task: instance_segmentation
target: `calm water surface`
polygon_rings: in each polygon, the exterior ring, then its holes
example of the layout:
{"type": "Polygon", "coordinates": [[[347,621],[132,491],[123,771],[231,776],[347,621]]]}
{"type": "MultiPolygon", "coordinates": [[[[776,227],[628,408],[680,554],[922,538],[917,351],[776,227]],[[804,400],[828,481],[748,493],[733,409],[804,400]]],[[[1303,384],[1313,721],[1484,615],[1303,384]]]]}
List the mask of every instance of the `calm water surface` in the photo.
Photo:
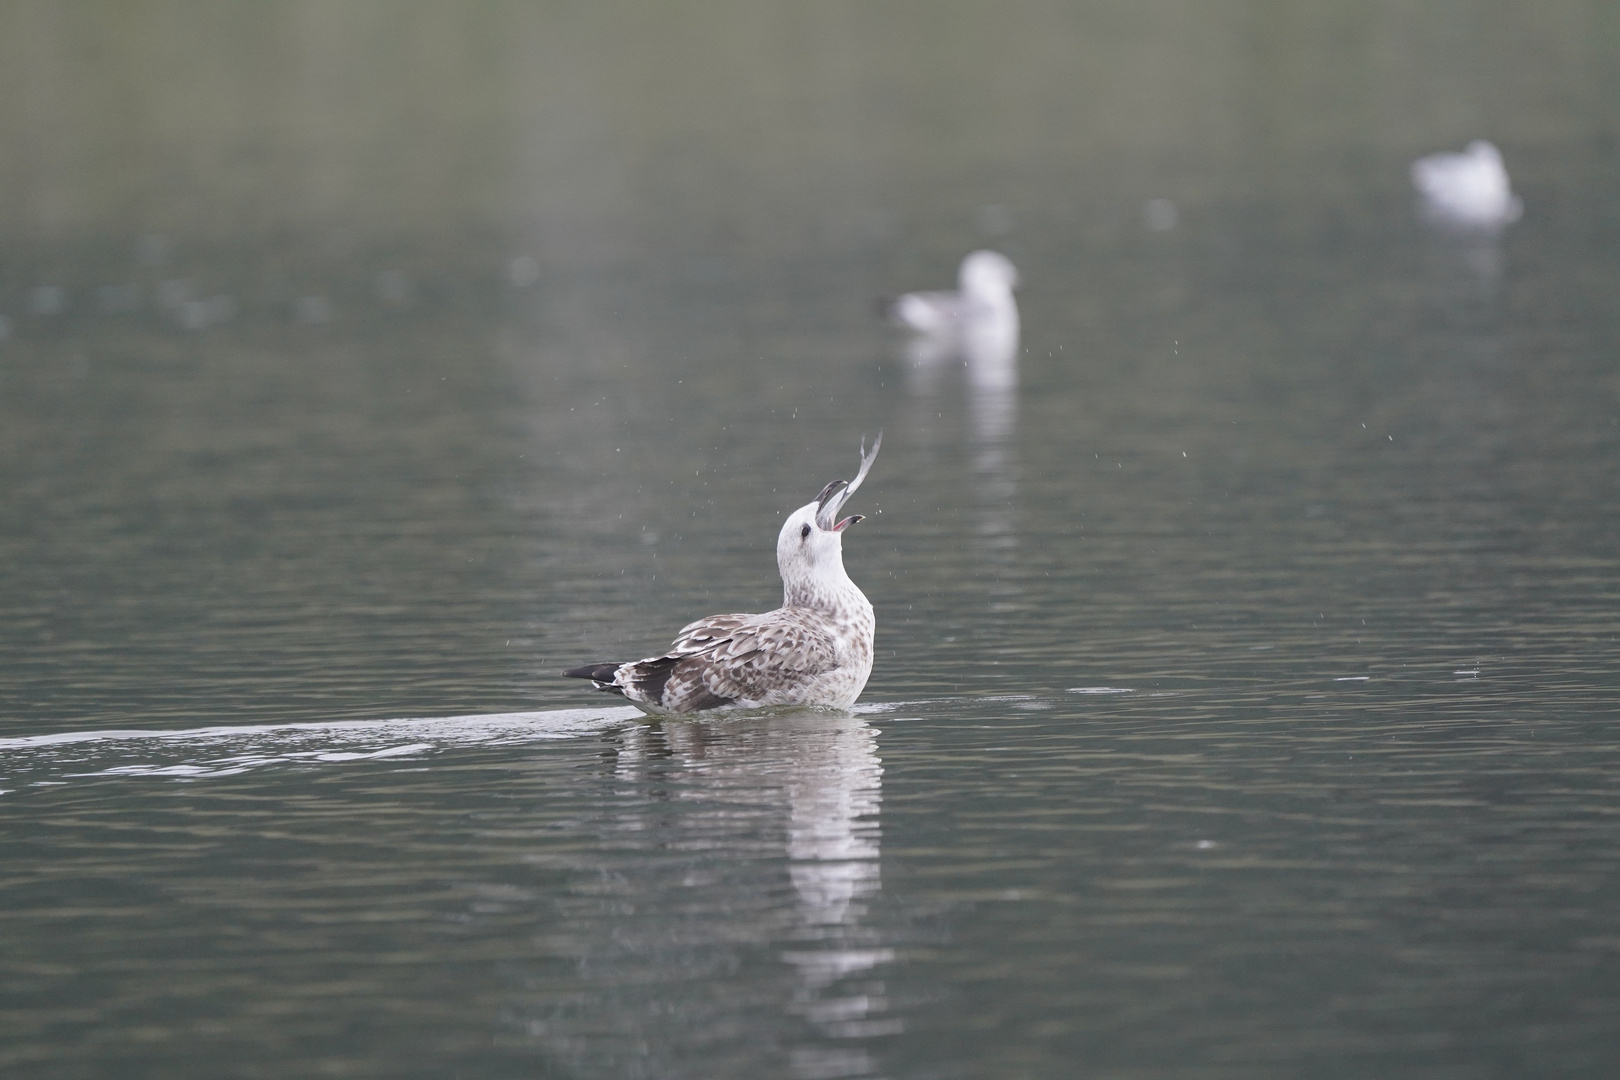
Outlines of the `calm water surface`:
{"type": "MultiPolygon", "coordinates": [[[[378,161],[317,129],[307,219],[234,221],[243,190],[199,172],[206,226],[187,232],[151,206],[83,196],[59,233],[14,224],[0,285],[0,1069],[7,1077],[1429,1077],[1611,1076],[1620,1064],[1620,735],[1616,731],[1620,486],[1620,177],[1598,77],[1503,109],[1507,157],[1529,211],[1500,241],[1457,241],[1418,227],[1404,185],[1411,153],[1479,134],[1447,113],[1381,128],[1309,94],[1281,95],[1268,123],[1221,130],[1218,160],[1179,158],[1119,71],[1140,59],[1193,114],[1252,118],[1252,85],[1204,100],[1246,53],[1220,34],[1182,83],[1183,36],[1082,35],[1066,60],[1033,16],[992,32],[964,15],[906,65],[887,66],[895,28],[845,9],[809,35],[804,66],[760,73],[756,121],[816,103],[803,151],[757,131],[733,146],[723,115],[663,108],[657,79],[621,100],[582,93],[493,132],[463,122],[506,100],[460,68],[430,76],[457,109],[423,122],[432,161],[528,178],[503,192],[421,172],[386,197],[480,222],[429,237],[328,193],[378,161]],[[855,467],[860,436],[884,429],[884,452],[857,498],[845,561],[878,610],[878,664],[857,709],[655,722],[556,673],[580,661],[646,655],[697,615],[775,606],[774,537],[785,514],[855,467]],[[950,283],[960,253],[985,244],[1009,252],[1023,272],[1024,341],[1013,388],[978,382],[954,361],[920,367],[872,313],[879,296],[950,283]],[[1035,59],[993,84],[996,104],[1050,120],[1057,93],[1120,86],[1081,111],[1073,147],[1043,125],[994,129],[978,150],[868,139],[873,125],[931,132],[946,122],[918,104],[955,85],[950,40],[1035,59]],[[1175,228],[1149,229],[1143,199],[1175,196],[1175,228]],[[1086,149],[1134,139],[1136,155],[1100,168],[1086,149]],[[1108,107],[1135,116],[1137,136],[1109,135],[1108,107]],[[793,176],[824,154],[824,185],[793,176]]],[[[564,84],[613,37],[581,15],[553,42],[511,13],[460,28],[467,56],[509,37],[511,71],[564,84]]],[[[1258,39],[1315,72],[1332,20],[1258,39]]],[[[1513,43],[1484,35],[1463,51],[1529,86],[1513,43]]],[[[782,32],[767,18],[709,58],[724,69],[782,32]]],[[[670,92],[686,104],[713,102],[699,63],[670,92]]],[[[456,30],[417,14],[400,40],[456,30]]],[[[1441,88],[1486,92],[1448,68],[1441,88]]]]}

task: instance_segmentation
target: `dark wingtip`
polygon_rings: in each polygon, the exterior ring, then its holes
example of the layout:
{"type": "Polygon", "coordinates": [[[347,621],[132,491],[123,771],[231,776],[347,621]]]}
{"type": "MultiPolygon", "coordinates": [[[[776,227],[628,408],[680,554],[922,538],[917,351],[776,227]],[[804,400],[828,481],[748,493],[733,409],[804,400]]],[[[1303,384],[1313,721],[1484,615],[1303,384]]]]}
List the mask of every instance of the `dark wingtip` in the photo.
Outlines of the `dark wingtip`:
{"type": "Polygon", "coordinates": [[[602,683],[612,683],[618,668],[622,666],[622,662],[599,662],[568,669],[561,672],[564,677],[587,679],[602,683]]]}

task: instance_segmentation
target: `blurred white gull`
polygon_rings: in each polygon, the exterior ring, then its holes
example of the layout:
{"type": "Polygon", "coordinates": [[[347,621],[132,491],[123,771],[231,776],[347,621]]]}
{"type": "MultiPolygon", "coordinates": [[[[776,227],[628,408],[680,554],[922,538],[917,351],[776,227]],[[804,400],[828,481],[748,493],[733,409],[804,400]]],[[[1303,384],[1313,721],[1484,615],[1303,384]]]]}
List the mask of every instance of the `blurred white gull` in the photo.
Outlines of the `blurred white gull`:
{"type": "Polygon", "coordinates": [[[1013,337],[1017,337],[1019,317],[1012,290],[1020,283],[1017,270],[1005,256],[991,250],[977,250],[964,257],[959,270],[959,291],[911,292],[900,297],[890,308],[890,317],[896,323],[919,333],[943,337],[959,337],[968,326],[994,323],[1008,329],[1013,337]]]}
{"type": "Polygon", "coordinates": [[[620,694],[647,713],[682,713],[712,709],[787,706],[850,707],[862,692],[872,669],[875,622],[871,603],[844,571],[840,534],[864,515],[835,520],[841,507],[863,482],[881,446],[881,431],[868,452],[862,442],[862,461],[855,479],[829,482],[814,500],[789,515],[777,538],[777,560],[784,587],[783,606],[767,613],[714,615],[685,626],[666,653],[636,661],[591,663],[564,671],[563,676],[591,680],[596,689],[620,694]]]}
{"type": "Polygon", "coordinates": [[[1436,153],[1418,159],[1410,165],[1413,183],[1423,197],[1425,216],[1437,224],[1462,229],[1496,231],[1517,220],[1522,214],[1522,201],[1513,193],[1500,151],[1489,141],[1475,140],[1461,153],[1436,153]]]}

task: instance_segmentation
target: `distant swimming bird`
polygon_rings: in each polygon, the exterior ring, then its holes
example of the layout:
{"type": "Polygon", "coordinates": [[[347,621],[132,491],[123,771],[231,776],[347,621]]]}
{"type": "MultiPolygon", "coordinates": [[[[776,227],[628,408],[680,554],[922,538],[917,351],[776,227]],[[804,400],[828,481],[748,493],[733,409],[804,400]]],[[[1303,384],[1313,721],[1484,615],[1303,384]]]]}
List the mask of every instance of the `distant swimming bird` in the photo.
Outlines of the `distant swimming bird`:
{"type": "Polygon", "coordinates": [[[1411,164],[1411,179],[1423,197],[1425,215],[1438,224],[1455,228],[1496,231],[1519,219],[1523,210],[1522,201],[1513,193],[1500,151],[1489,141],[1475,140],[1461,153],[1436,153],[1418,159],[1411,164]]]}
{"type": "Polygon", "coordinates": [[[863,482],[881,446],[881,431],[868,452],[863,441],[861,466],[853,481],[835,480],[824,487],[816,499],[790,514],[777,537],[777,561],[784,588],[783,606],[767,613],[714,615],[685,626],[665,654],[635,661],[591,663],[562,672],[564,676],[592,680],[596,689],[619,693],[648,713],[683,713],[712,709],[802,705],[846,708],[856,702],[872,669],[875,623],[872,605],[843,569],[841,532],[865,518],[858,514],[835,521],[838,511],[863,482]]]}
{"type": "Polygon", "coordinates": [[[1017,270],[1006,257],[994,251],[978,250],[965,257],[959,268],[959,291],[909,292],[895,301],[889,312],[892,321],[919,333],[943,336],[960,334],[969,325],[993,322],[1009,327],[1016,337],[1019,315],[1012,291],[1020,282],[1017,270]]]}

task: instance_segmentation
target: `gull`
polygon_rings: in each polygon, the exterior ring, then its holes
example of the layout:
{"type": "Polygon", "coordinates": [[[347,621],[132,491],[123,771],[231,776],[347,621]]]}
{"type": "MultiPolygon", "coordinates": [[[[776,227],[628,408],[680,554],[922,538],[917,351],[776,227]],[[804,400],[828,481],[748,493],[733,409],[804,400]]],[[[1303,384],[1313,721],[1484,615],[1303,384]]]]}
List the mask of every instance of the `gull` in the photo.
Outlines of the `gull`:
{"type": "Polygon", "coordinates": [[[890,308],[890,319],[914,332],[903,348],[918,388],[927,390],[944,361],[956,359],[965,366],[971,390],[1006,396],[1016,387],[1020,320],[1012,289],[1021,281],[1017,270],[1006,257],[994,251],[978,250],[965,257],[959,271],[960,290],[955,292],[919,292],[902,295],[890,308]]]}
{"type": "Polygon", "coordinates": [[[872,669],[875,623],[872,605],[844,570],[841,541],[845,529],[865,518],[859,514],[835,520],[840,509],[865,480],[881,446],[881,431],[868,452],[862,439],[860,468],[854,480],[832,480],[812,501],[789,514],[777,539],[777,563],[783,583],[783,606],[761,614],[714,615],[684,626],[664,654],[633,661],[590,663],[564,671],[563,676],[591,680],[596,689],[620,694],[645,712],[656,715],[728,708],[803,706],[849,708],[863,690],[872,669]]]}
{"type": "Polygon", "coordinates": [[[1494,232],[1519,219],[1523,209],[1521,200],[1513,193],[1500,151],[1489,141],[1474,140],[1463,153],[1436,153],[1418,159],[1411,164],[1412,181],[1423,197],[1426,216],[1438,224],[1455,228],[1494,232]]]}
{"type": "Polygon", "coordinates": [[[967,255],[959,266],[959,291],[916,292],[903,295],[889,308],[891,320],[916,332],[943,338],[960,337],[969,327],[993,324],[1003,328],[1016,340],[1020,318],[1012,290],[1021,282],[1017,270],[1005,256],[991,250],[978,250],[967,255]]]}

